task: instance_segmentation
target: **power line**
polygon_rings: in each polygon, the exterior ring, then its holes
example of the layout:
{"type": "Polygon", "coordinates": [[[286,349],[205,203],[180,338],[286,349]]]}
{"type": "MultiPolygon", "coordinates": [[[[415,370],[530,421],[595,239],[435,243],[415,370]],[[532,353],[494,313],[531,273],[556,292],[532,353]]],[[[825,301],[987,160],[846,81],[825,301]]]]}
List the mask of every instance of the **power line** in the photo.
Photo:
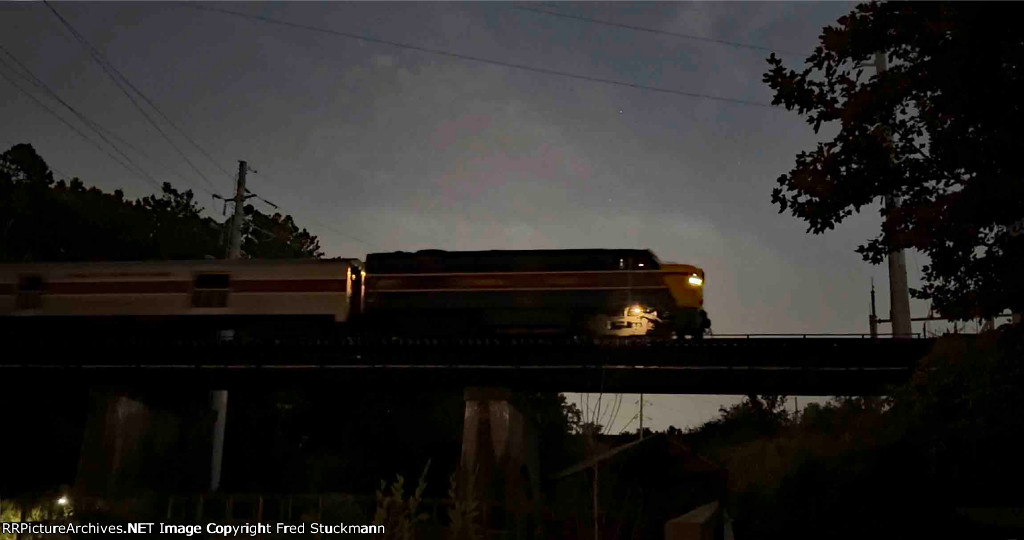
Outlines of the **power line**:
{"type": "MultiPolygon", "coordinates": [[[[62,123],[81,137],[95,146],[114,161],[131,173],[133,179],[138,172],[133,170],[131,166],[122,161],[112,153],[65,119],[37,98],[32,93],[18,85],[16,81],[10,77],[2,70],[0,70],[0,76],[9,82],[9,83],[28,97],[40,107],[55,117],[62,123]]],[[[161,186],[153,185],[159,190],[161,186]]]]}
{"type": "Polygon", "coordinates": [[[747,100],[645,85],[579,74],[474,56],[366,36],[272,18],[260,15],[250,14],[219,8],[189,3],[176,4],[190,8],[220,13],[313,32],[321,33],[422,52],[435,55],[532,72],[598,83],[694,98],[712,100],[737,104],[769,108],[774,108],[771,104],[747,100]]]}
{"type": "MultiPolygon", "coordinates": [[[[378,249],[380,246],[352,233],[344,232],[312,217],[308,217],[311,221],[342,236],[346,237],[372,249],[378,249]]],[[[284,209],[273,203],[255,194],[251,194],[256,198],[273,207],[286,213],[288,209],[284,209]]],[[[269,182],[279,184],[275,179],[269,177],[261,171],[258,175],[269,182]]]]}
{"type": "Polygon", "coordinates": [[[612,27],[621,28],[637,31],[711,43],[753,50],[791,54],[797,55],[801,53],[752,44],[731,41],[675,32],[660,30],[644,27],[619,23],[549,10],[519,6],[513,6],[512,9],[568,19],[612,27]]]}
{"type": "MultiPolygon", "coordinates": [[[[128,79],[83,37],[84,45],[88,46],[93,51],[102,58],[104,64],[112,70],[118,77],[121,81],[134,91],[162,118],[212,164],[220,171],[231,178],[233,174],[226,169],[201,146],[173,121],[143,92],[138,88],[128,79]]],[[[48,2],[44,2],[62,21],[71,30],[70,24],[57,13],[48,2]]]]}
{"type": "MultiPolygon", "coordinates": [[[[127,141],[108,128],[94,121],[91,121],[94,127],[104,132],[112,138],[136,152],[167,171],[180,180],[192,183],[192,179],[187,179],[184,175],[173,167],[153,156],[147,152],[127,141]]],[[[197,188],[209,194],[214,193],[202,186],[197,184],[193,184],[197,188]]]]}
{"type": "Polygon", "coordinates": [[[143,116],[178,153],[182,158],[212,190],[216,191],[216,187],[173,141],[167,134],[126,89],[124,85],[129,86],[173,126],[167,117],[137,88],[128,81],[126,77],[107,61],[105,57],[56,10],[48,1],[44,0],[44,3],[75,38],[90,54],[95,61],[143,116]]]}
{"type": "MultiPolygon", "coordinates": [[[[102,132],[96,128],[95,123],[64,100],[51,88],[40,79],[7,49],[0,44],[0,49],[24,71],[21,76],[39,88],[45,91],[95,132],[105,142],[109,145],[131,165],[135,168],[135,172],[142,175],[153,184],[159,186],[159,182],[108,138],[102,132]]],[[[0,57],[0,63],[16,74],[20,73],[0,57]]]]}
{"type": "MultiPolygon", "coordinates": [[[[308,219],[316,224],[321,226],[335,233],[347,238],[355,241],[369,248],[374,249],[376,245],[358,236],[337,229],[321,221],[310,215],[308,215],[303,219],[308,219]]],[[[261,200],[279,210],[287,211],[286,209],[282,209],[277,205],[257,196],[261,200]]],[[[257,173],[262,177],[272,181],[265,173],[257,173]]]]}

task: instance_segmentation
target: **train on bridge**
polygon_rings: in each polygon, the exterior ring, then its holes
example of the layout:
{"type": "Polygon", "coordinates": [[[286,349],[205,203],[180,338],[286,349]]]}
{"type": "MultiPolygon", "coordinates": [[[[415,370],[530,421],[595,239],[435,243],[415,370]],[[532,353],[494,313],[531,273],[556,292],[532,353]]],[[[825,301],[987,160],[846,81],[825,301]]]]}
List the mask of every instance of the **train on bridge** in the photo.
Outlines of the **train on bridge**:
{"type": "Polygon", "coordinates": [[[539,334],[700,338],[711,326],[704,304],[704,270],[692,265],[663,263],[649,250],[578,249],[574,250],[508,250],[453,252],[437,250],[368,254],[365,262],[355,259],[307,260],[229,260],[0,264],[0,318],[4,332],[47,339],[64,339],[98,333],[106,335],[249,336],[257,338],[318,335],[425,336],[539,334]]]}

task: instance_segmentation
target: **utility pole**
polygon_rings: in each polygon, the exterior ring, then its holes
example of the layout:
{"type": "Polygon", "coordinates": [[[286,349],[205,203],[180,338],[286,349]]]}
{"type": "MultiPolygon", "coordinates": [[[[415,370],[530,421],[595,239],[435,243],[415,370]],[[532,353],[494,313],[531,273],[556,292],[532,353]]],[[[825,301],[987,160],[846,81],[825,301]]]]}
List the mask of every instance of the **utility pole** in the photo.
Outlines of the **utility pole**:
{"type": "Polygon", "coordinates": [[[644,394],[642,393],[640,394],[639,413],[639,439],[643,441],[644,435],[644,423],[643,425],[644,417],[644,394]]]}
{"type": "Polygon", "coordinates": [[[231,227],[231,236],[230,247],[228,258],[233,260],[241,258],[241,245],[242,227],[244,219],[244,204],[246,197],[246,190],[245,186],[246,174],[248,171],[247,162],[240,160],[237,180],[236,185],[236,193],[234,199],[234,212],[231,227]]]}
{"type": "MultiPolygon", "coordinates": [[[[890,317],[894,337],[910,337],[912,333],[909,295],[905,257],[904,251],[900,248],[889,252],[888,258],[890,299],[890,317]]],[[[876,53],[875,60],[876,73],[880,76],[887,68],[886,54],[881,51],[876,53]]],[[[883,198],[883,204],[889,213],[899,208],[900,200],[894,195],[888,195],[883,198]]],[[[886,135],[891,141],[891,135],[887,130],[886,135]]]]}
{"type": "Polygon", "coordinates": [[[870,308],[869,323],[870,335],[873,339],[877,337],[878,320],[875,305],[875,290],[873,280],[873,276],[871,279],[870,302],[870,308]]]}
{"type": "MultiPolygon", "coordinates": [[[[216,415],[213,428],[212,441],[211,472],[210,491],[214,492],[218,490],[220,484],[225,436],[228,392],[224,390],[216,390],[211,393],[211,408],[216,415]]],[[[246,175],[248,171],[247,162],[239,160],[239,165],[235,196],[232,200],[234,204],[234,211],[231,224],[231,232],[228,259],[233,260],[241,259],[242,228],[244,220],[244,203],[247,198],[245,185],[246,175]]]]}

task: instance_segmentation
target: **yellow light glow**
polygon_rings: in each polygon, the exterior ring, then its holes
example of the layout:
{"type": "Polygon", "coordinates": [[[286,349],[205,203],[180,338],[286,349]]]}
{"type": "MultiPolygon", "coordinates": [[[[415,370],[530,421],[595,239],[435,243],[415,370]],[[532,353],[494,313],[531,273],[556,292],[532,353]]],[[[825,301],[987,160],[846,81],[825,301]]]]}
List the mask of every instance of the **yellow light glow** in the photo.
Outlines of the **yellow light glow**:
{"type": "Polygon", "coordinates": [[[642,308],[638,306],[635,306],[630,309],[630,312],[634,315],[639,315],[643,312],[642,308]]]}
{"type": "Polygon", "coordinates": [[[700,286],[703,284],[703,280],[700,276],[696,275],[692,275],[688,278],[688,282],[692,285],[696,286],[700,286]]]}
{"type": "Polygon", "coordinates": [[[67,505],[68,501],[67,497],[63,496],[57,500],[57,504],[62,506],[67,505]]]}

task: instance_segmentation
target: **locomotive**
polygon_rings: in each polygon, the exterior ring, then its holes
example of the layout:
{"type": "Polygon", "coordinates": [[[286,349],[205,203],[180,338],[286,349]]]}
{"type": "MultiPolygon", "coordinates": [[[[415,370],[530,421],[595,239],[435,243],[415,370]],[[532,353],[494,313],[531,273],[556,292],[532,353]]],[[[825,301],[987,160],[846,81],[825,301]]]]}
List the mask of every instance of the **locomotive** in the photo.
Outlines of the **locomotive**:
{"type": "Polygon", "coordinates": [[[364,315],[370,328],[390,328],[404,334],[413,333],[473,335],[499,333],[565,333],[614,336],[675,335],[701,336],[711,324],[703,308],[703,271],[695,266],[662,264],[649,250],[579,250],[543,250],[448,252],[436,250],[369,254],[366,259],[367,278],[364,315]]]}
{"type": "Polygon", "coordinates": [[[711,325],[703,306],[704,271],[692,265],[661,263],[650,250],[577,249],[573,250],[510,250],[450,252],[438,250],[368,254],[365,263],[356,259],[306,260],[226,260],[77,263],[0,264],[0,323],[7,333],[39,332],[65,336],[105,333],[156,337],[171,332],[178,336],[223,336],[225,331],[262,338],[301,335],[448,336],[524,334],[559,334],[605,336],[701,337],[711,325]]]}

